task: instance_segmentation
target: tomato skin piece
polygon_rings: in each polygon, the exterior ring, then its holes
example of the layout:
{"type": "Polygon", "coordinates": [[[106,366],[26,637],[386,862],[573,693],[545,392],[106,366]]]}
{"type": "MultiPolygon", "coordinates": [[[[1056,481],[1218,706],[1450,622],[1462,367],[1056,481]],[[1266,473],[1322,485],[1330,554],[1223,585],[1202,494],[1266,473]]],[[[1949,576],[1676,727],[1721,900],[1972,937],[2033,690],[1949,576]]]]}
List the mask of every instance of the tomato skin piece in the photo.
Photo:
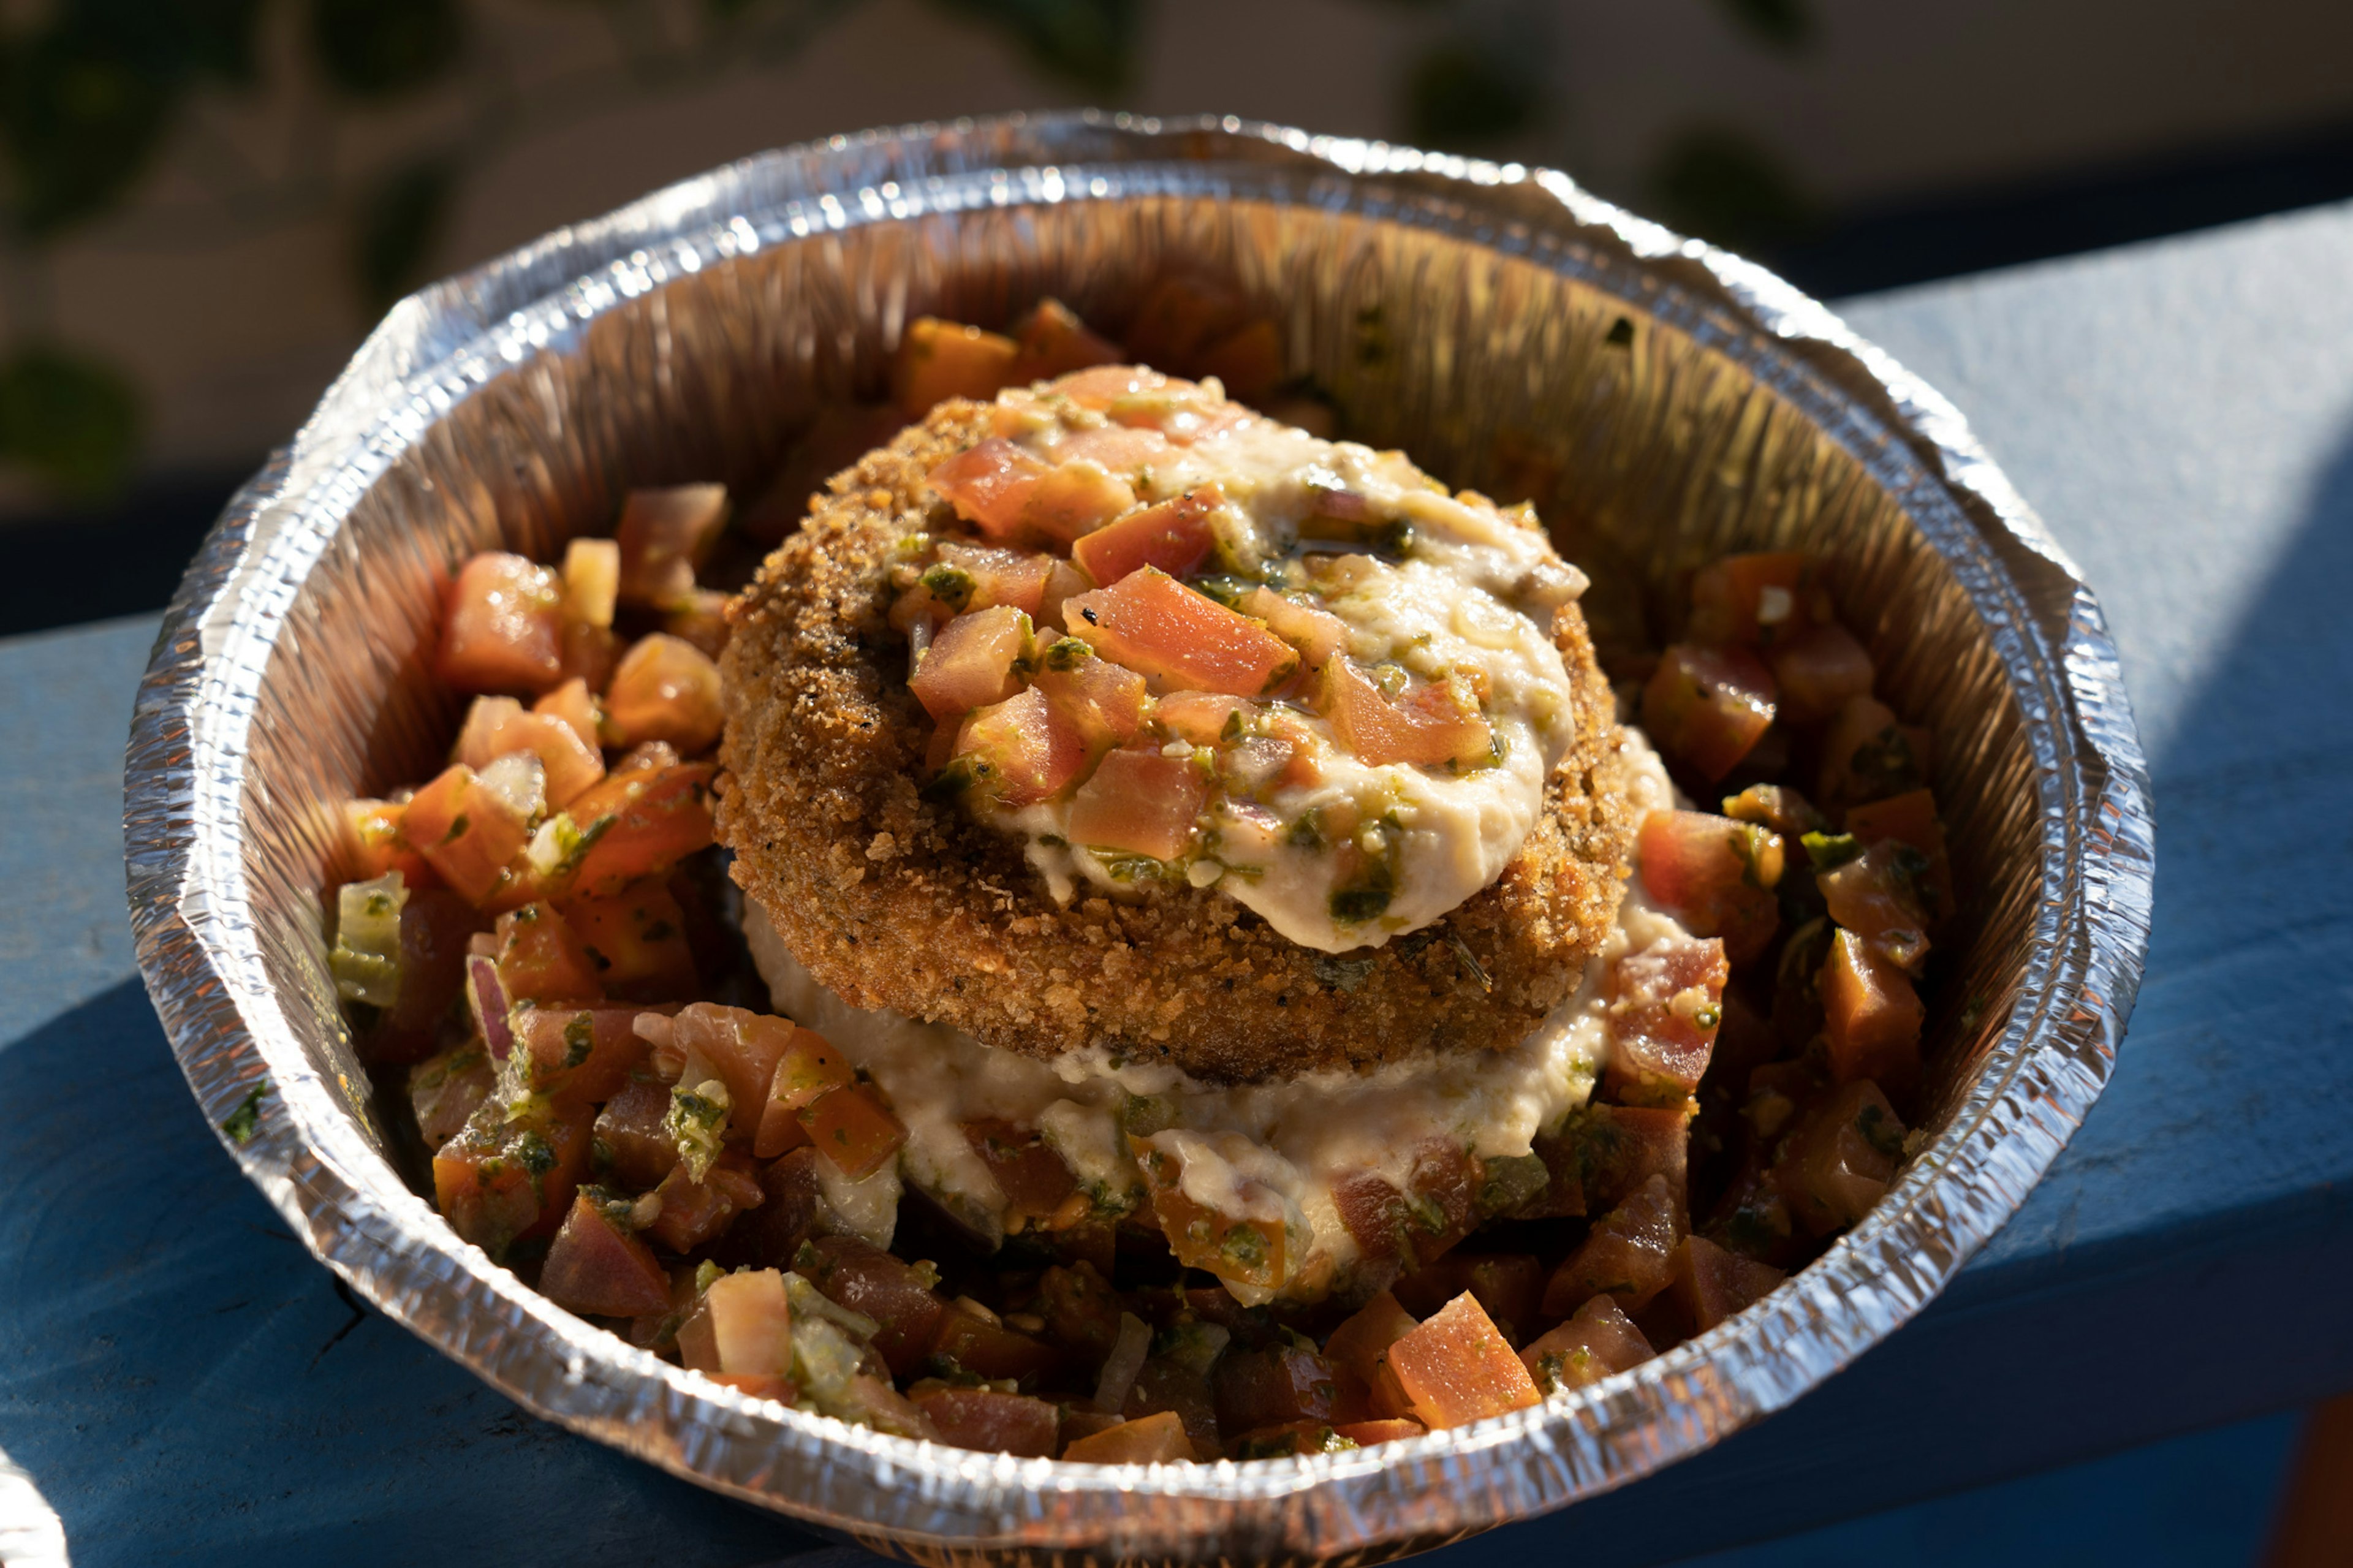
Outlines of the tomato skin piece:
{"type": "Polygon", "coordinates": [[[669,1278],[643,1242],[617,1227],[586,1194],[577,1195],[550,1247],[543,1267],[539,1289],[558,1305],[583,1315],[633,1317],[664,1310],[669,1304],[669,1278]]]}
{"type": "Polygon", "coordinates": [[[985,402],[1016,381],[1019,349],[1011,338],[957,322],[923,315],[909,324],[893,358],[891,378],[894,404],[908,419],[919,419],[940,403],[957,396],[985,402]]]}
{"type": "Polygon", "coordinates": [[[1024,499],[1021,519],[1024,528],[1065,548],[1134,509],[1138,499],[1127,480],[1113,474],[1103,463],[1090,457],[1065,457],[1039,479],[1024,499]]]}
{"type": "Polygon", "coordinates": [[[1818,984],[1825,1013],[1824,1027],[1832,1075],[1843,1083],[1866,1079],[1907,1088],[1919,1072],[1919,1041],[1926,1011],[1909,977],[1897,963],[1878,952],[1854,932],[1840,929],[1835,934],[1818,984]]]}
{"type": "Polygon", "coordinates": [[[441,884],[439,875],[406,839],[403,826],[406,803],[371,799],[355,799],[345,805],[346,858],[352,873],[344,880],[370,880],[394,870],[401,871],[405,886],[412,891],[441,884]]]}
{"type": "Polygon", "coordinates": [[[1612,967],[1607,1021],[1612,1052],[1604,1082],[1608,1092],[1624,1104],[1679,1108],[1695,1092],[1710,1059],[1723,1016],[1723,995],[1730,973],[1724,944],[1719,940],[1679,941],[1662,938],[1647,950],[1622,955],[1612,967]]]}
{"type": "Polygon", "coordinates": [[[469,560],[450,585],[445,605],[445,621],[437,656],[437,670],[443,682],[460,691],[532,695],[554,688],[564,679],[561,587],[555,573],[519,555],[502,552],[484,552],[469,560]]]}
{"type": "Polygon", "coordinates": [[[511,868],[530,837],[527,826],[501,795],[478,786],[474,773],[463,763],[455,763],[412,796],[403,815],[403,829],[409,841],[449,886],[479,907],[486,903],[512,880],[511,868]]]}
{"type": "Polygon", "coordinates": [[[1433,1430],[1458,1426],[1539,1404],[1542,1398],[1527,1371],[1474,1296],[1466,1291],[1388,1348],[1388,1362],[1410,1404],[1412,1415],[1433,1430]]]}
{"type": "Polygon", "coordinates": [[[1071,799],[1066,829],[1072,843],[1147,856],[1163,861],[1180,858],[1193,843],[1198,829],[1197,819],[1208,798],[1208,782],[1189,757],[1170,758],[1155,752],[1115,751],[1108,754],[1071,799]]]}
{"type": "Polygon", "coordinates": [[[690,642],[666,633],[651,633],[633,644],[614,671],[606,697],[605,733],[614,746],[631,747],[650,741],[667,742],[687,755],[707,751],[717,740],[723,722],[720,674],[710,656],[690,642]]]}
{"type": "Polygon", "coordinates": [[[929,471],[927,482],[963,516],[993,540],[1006,543],[1017,541],[1028,531],[1024,512],[1031,495],[1049,470],[1049,465],[1026,449],[998,437],[991,437],[942,461],[929,471]]]}
{"type": "Polygon", "coordinates": [[[543,1001],[549,999],[601,1000],[605,993],[597,970],[576,933],[551,904],[535,900],[500,916],[496,925],[498,975],[510,1003],[543,1001]]]}
{"type": "Polygon", "coordinates": [[[1754,748],[1774,719],[1776,692],[1771,672],[1755,654],[1739,647],[1706,647],[1679,644],[1668,647],[1642,694],[1641,725],[1663,751],[1691,766],[1710,783],[1722,779],[1754,748]]]}
{"type": "Polygon", "coordinates": [[[759,1207],[765,1196],[752,1162],[739,1151],[733,1148],[723,1151],[707,1169],[702,1181],[696,1183],[683,1159],[670,1169],[655,1190],[659,1198],[659,1212],[649,1228],[658,1240],[675,1254],[691,1251],[725,1231],[740,1212],[759,1207]]]}
{"type": "Polygon", "coordinates": [[[1045,666],[1035,674],[1030,684],[1074,727],[1089,749],[1122,744],[1134,738],[1142,727],[1149,689],[1139,673],[1092,655],[1072,663],[1069,668],[1055,668],[1056,654],[1050,649],[1045,666]]]}
{"type": "Polygon", "coordinates": [[[601,1103],[613,1098],[645,1061],[651,1047],[634,1030],[635,1020],[645,1009],[634,1005],[591,1004],[583,999],[571,999],[536,1006],[516,1008],[512,1015],[516,1048],[523,1053],[531,1090],[586,1104],[601,1103]]]}
{"type": "Polygon", "coordinates": [[[1059,796],[1084,769],[1089,751],[1078,729],[1051,704],[1042,691],[1032,688],[967,715],[957,732],[953,758],[969,770],[971,786],[1008,807],[1018,807],[1059,796]]]}
{"type": "Polygon", "coordinates": [[[640,878],[659,873],[714,842],[710,784],[716,768],[710,763],[673,763],[665,766],[617,768],[605,782],[575,800],[567,811],[585,835],[594,835],[573,876],[571,885],[578,893],[607,895],[640,878]]]}
{"type": "Polygon", "coordinates": [[[1638,831],[1637,861],[1645,890],[1698,936],[1721,938],[1731,963],[1743,964],[1762,954],[1780,923],[1778,901],[1757,875],[1787,857],[1781,839],[1754,825],[1708,814],[1676,810],[1649,813],[1638,831]]]}
{"type": "Polygon", "coordinates": [[[697,974],[681,907],[661,880],[649,877],[605,896],[583,896],[564,900],[557,907],[578,940],[606,994],[635,1001],[659,1002],[693,994],[697,985],[697,974]]]}
{"type": "Polygon", "coordinates": [[[970,1450],[1008,1454],[1018,1458],[1051,1458],[1059,1441],[1060,1412],[1046,1400],[989,1389],[941,1385],[912,1394],[913,1403],[932,1422],[941,1442],[970,1450]]]}
{"type": "Polygon", "coordinates": [[[665,610],[689,598],[695,587],[695,574],[723,531],[728,514],[728,497],[724,485],[708,483],[631,490],[626,497],[614,536],[618,548],[617,596],[621,602],[665,610]]]}
{"type": "Polygon", "coordinates": [[[1366,764],[1409,763],[1418,765],[1470,764],[1489,761],[1493,754],[1493,731],[1469,693],[1450,681],[1426,683],[1399,701],[1392,702],[1350,659],[1330,658],[1324,665],[1324,706],[1344,747],[1366,764]]]}
{"type": "Polygon", "coordinates": [[[1541,1309],[1545,1316],[1563,1317],[1595,1295],[1611,1294],[1624,1310],[1638,1311],[1664,1289],[1671,1279],[1672,1255],[1680,1237],[1679,1194],[1671,1194],[1663,1176],[1655,1175],[1593,1226],[1585,1242],[1560,1265],[1547,1283],[1541,1309]]]}
{"type": "Polygon", "coordinates": [[[895,1155],[906,1140],[907,1131],[896,1116],[863,1084],[851,1084],[823,1094],[797,1114],[820,1155],[854,1181],[869,1175],[895,1155]]]}
{"type": "Polygon", "coordinates": [[[1540,1390],[1583,1387],[1651,1360],[1655,1353],[1648,1340],[1611,1297],[1600,1294],[1586,1301],[1568,1320],[1523,1348],[1520,1358],[1540,1390]]]}
{"type": "Polygon", "coordinates": [[[1298,668],[1298,653],[1261,624],[1230,610],[1148,565],[1103,588],[1072,597],[1064,604],[1065,626],[1103,657],[1166,684],[1167,689],[1258,697],[1282,684],[1298,668]]]}
{"type": "Polygon", "coordinates": [[[1028,616],[1009,605],[998,605],[955,616],[941,628],[923,654],[910,680],[909,687],[936,723],[944,724],[959,715],[1008,700],[1020,689],[1015,667],[1028,650],[1032,626],[1028,616]]]}
{"type": "Polygon", "coordinates": [[[972,595],[962,611],[980,610],[998,605],[1010,605],[1035,619],[1039,614],[1044,589],[1055,563],[1051,555],[944,540],[937,548],[940,563],[964,573],[972,582],[972,595]]]}
{"type": "Polygon", "coordinates": [[[1106,587],[1149,565],[1178,578],[1188,574],[1208,559],[1217,542],[1210,519],[1225,500],[1221,488],[1213,482],[1114,521],[1079,538],[1071,548],[1072,560],[1098,584],[1106,587]]]}

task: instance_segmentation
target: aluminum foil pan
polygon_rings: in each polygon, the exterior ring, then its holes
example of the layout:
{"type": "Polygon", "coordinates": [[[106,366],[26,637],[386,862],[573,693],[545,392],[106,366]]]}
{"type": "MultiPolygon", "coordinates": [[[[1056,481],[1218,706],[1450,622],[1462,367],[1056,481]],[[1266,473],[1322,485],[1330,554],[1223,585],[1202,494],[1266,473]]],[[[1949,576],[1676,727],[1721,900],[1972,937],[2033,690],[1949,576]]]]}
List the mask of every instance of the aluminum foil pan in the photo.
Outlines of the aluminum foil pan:
{"type": "Polygon", "coordinates": [[[144,975],[195,1095],[234,1156],[318,1257],[385,1312],[535,1413],[705,1485],[923,1562],[1377,1560],[1563,1506],[1684,1457],[1797,1398],[1914,1315],[2020,1204],[2108,1079],[2145,957],[2153,864],[2148,787],[2113,646],[2081,577],[1944,400],[1778,279],[1603,204],[1559,174],[1217,119],[1175,122],[1080,115],[988,121],[840,139],[749,159],[551,237],[399,304],[290,444],[232,503],[185,576],[140,693],[127,773],[129,892],[144,975]],[[401,1176],[399,1146],[338,1017],[321,932],[338,801],[437,769],[457,714],[424,670],[440,588],[469,552],[499,545],[544,555],[635,484],[761,479],[796,428],[829,398],[877,392],[903,321],[921,311],[995,322],[1049,290],[1115,331],[1154,274],[1171,263],[1224,273],[1277,315],[1292,363],[1334,395],[1349,433],[1504,499],[1531,495],[1598,584],[1586,602],[1602,637],[1634,637],[1690,565],[1723,550],[1798,542],[1821,555],[1898,708],[1934,725],[1937,779],[1970,909],[1934,1026],[1926,1140],[1886,1200],[1820,1260],[1742,1316],[1625,1375],[1506,1418],[1353,1454],[1145,1470],[1015,1459],[914,1443],[748,1402],[581,1323],[459,1242],[401,1176]]]}

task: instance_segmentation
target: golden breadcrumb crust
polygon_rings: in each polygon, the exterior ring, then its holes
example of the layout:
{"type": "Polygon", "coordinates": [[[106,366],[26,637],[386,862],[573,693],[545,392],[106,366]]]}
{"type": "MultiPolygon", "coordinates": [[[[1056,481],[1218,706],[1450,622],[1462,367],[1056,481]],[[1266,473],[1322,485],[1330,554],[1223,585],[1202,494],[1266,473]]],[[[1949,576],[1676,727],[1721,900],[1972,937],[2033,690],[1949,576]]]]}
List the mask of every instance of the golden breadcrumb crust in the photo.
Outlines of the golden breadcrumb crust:
{"type": "Polygon", "coordinates": [[[735,879],[816,978],[854,1006],[890,1009],[956,1027],[990,1045],[1043,1058],[1092,1046],[1172,1063],[1204,1080],[1240,1081],[1397,1059],[1424,1051],[1509,1047],[1572,992],[1615,917],[1635,826],[1611,699],[1576,607],[1563,609],[1554,629],[1572,680],[1578,741],[1550,778],[1545,816],[1497,880],[1425,931],[1336,958],[1299,946],[1216,889],[1161,886],[1127,903],[1089,890],[1060,908],[1011,836],[976,824],[955,803],[927,803],[919,794],[930,723],[907,687],[908,642],[889,625],[888,565],[902,538],[955,525],[923,481],[930,468],[986,433],[984,407],[953,400],[839,476],[732,607],[734,632],[722,661],[727,707],[717,816],[735,879]]]}

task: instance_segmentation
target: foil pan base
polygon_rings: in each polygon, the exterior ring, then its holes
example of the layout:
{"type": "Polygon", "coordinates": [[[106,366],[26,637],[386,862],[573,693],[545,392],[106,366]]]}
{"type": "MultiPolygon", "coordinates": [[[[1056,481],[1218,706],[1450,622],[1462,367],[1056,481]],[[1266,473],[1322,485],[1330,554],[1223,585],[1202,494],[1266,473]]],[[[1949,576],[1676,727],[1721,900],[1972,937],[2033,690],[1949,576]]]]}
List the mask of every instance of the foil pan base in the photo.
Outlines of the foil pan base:
{"type": "Polygon", "coordinates": [[[256,1131],[228,1149],[316,1255],[384,1310],[535,1413],[699,1482],[923,1563],[1374,1562],[1563,1506],[1688,1455],[1798,1397],[1913,1316],[2019,1205],[2107,1081],[2146,951],[2154,837],[2144,767],[2105,626],[2075,570],[1941,398],[1771,274],[1608,206],[1558,175],[1225,120],[1165,122],[1081,114],[914,127],[769,153],[685,183],[406,300],[369,340],[296,438],[234,501],[187,573],[140,693],[126,776],[129,890],[143,973],[195,1093],[216,1127],[252,1102],[256,1131]],[[1894,705],[1935,731],[1936,783],[1968,900],[1933,1026],[1924,1141],[1886,1200],[1817,1262],[1741,1316],[1628,1373],[1514,1415],[1354,1454],[1144,1469],[1024,1460],[913,1443],[744,1399],[570,1317],[459,1240],[406,1184],[327,978],[322,913],[343,800],[438,768],[458,713],[427,670],[442,589],[469,553],[501,546],[545,556],[576,528],[604,524],[628,487],[715,479],[756,487],[794,435],[828,402],[879,394],[903,324],[922,312],[995,324],[1049,292],[1115,333],[1156,276],[1181,267],[1235,283],[1281,322],[1289,368],[1330,395],[1351,437],[1399,447],[1452,483],[1533,500],[1597,585],[1586,602],[1600,641],[1639,642],[1695,563],[1727,550],[1795,544],[1819,554],[1894,705]]]}

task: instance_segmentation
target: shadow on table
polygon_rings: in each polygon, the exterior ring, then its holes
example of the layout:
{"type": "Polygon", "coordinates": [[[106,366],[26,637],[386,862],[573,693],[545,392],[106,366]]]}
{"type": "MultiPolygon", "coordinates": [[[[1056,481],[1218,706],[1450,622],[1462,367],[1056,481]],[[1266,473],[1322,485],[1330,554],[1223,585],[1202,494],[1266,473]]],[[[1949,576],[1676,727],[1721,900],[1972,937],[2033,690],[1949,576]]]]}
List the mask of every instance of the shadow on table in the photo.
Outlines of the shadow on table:
{"type": "Polygon", "coordinates": [[[292,1237],[205,1128],[141,985],[127,981],[0,1051],[0,1100],[13,1120],[15,1162],[0,1177],[0,1447],[29,1472],[63,1520],[77,1568],[175,1563],[259,1568],[270,1564],[491,1563],[739,1568],[827,1545],[808,1533],[536,1420],[353,1298],[292,1237]]]}

